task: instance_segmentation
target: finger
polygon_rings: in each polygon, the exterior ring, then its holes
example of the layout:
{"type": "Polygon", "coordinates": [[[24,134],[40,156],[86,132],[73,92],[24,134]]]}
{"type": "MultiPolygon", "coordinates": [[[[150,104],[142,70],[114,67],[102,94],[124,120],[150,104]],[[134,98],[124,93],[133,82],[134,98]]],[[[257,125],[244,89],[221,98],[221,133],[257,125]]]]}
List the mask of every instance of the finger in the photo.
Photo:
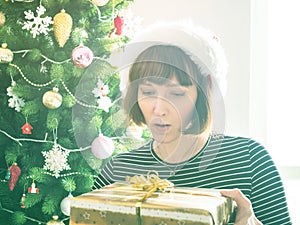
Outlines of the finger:
{"type": "Polygon", "coordinates": [[[221,190],[220,193],[225,196],[228,197],[232,198],[236,203],[238,207],[252,208],[251,207],[251,203],[247,197],[238,189],[233,189],[231,190],[221,190]]]}

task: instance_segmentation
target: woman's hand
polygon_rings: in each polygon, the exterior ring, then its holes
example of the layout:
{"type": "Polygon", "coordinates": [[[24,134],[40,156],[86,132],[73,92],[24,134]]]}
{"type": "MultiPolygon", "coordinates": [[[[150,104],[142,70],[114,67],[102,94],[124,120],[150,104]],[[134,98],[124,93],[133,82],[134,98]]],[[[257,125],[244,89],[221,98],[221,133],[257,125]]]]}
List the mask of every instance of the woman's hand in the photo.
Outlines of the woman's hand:
{"type": "Polygon", "coordinates": [[[221,194],[225,196],[230,197],[236,202],[237,206],[237,212],[235,221],[234,225],[263,225],[255,216],[252,207],[252,205],[249,199],[238,189],[235,189],[231,190],[221,190],[221,194]]]}

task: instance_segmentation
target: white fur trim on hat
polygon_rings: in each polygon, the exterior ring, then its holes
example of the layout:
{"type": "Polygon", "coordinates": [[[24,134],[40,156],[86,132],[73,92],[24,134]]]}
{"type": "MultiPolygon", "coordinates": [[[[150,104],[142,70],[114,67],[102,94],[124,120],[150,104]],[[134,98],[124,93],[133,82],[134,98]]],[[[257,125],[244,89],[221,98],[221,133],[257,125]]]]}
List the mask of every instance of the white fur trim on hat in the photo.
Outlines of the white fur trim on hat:
{"type": "Polygon", "coordinates": [[[119,54],[112,53],[111,58],[111,63],[114,65],[125,68],[131,65],[135,59],[142,51],[151,46],[158,43],[163,43],[177,46],[183,49],[199,67],[203,74],[210,75],[213,79],[213,86],[221,91],[222,95],[224,96],[226,92],[226,78],[228,66],[227,60],[220,42],[219,38],[211,32],[203,27],[195,26],[190,22],[160,22],[149,26],[139,33],[125,47],[124,51],[117,53],[119,54]]]}

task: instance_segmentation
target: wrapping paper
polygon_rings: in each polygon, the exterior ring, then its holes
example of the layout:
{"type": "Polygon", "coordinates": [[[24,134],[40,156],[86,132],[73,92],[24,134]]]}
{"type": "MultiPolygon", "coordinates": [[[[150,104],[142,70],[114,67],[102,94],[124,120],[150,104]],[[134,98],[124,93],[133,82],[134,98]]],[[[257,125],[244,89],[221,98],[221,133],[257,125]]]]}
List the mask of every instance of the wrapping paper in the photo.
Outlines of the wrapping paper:
{"type": "Polygon", "coordinates": [[[221,196],[218,190],[211,189],[191,188],[165,188],[161,189],[156,186],[144,188],[143,185],[136,185],[128,183],[115,183],[113,184],[90,192],[71,199],[70,225],[88,225],[92,224],[107,225],[222,225],[227,224],[231,217],[234,209],[234,202],[229,198],[221,196]]]}

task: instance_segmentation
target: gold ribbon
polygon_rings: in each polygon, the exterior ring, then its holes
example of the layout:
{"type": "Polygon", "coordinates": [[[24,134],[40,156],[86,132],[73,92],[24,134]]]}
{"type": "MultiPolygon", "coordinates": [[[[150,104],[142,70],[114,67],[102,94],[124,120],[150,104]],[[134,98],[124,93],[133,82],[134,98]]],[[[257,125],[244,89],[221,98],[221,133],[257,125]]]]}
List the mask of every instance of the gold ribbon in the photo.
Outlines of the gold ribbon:
{"type": "Polygon", "coordinates": [[[147,174],[147,178],[146,178],[142,175],[136,175],[132,177],[127,176],[126,179],[133,187],[142,189],[147,192],[140,200],[140,202],[142,202],[152,195],[152,194],[158,190],[163,191],[169,191],[173,189],[174,185],[173,183],[165,179],[160,179],[158,175],[158,172],[154,171],[149,171],[147,174]]]}
{"type": "Polygon", "coordinates": [[[142,175],[136,175],[132,177],[128,176],[126,177],[126,181],[128,181],[133,187],[141,189],[147,192],[136,204],[137,225],[142,225],[141,210],[142,202],[149,198],[152,194],[158,190],[163,191],[169,191],[173,190],[174,184],[171,182],[165,179],[160,179],[158,175],[158,172],[154,171],[149,171],[147,174],[147,178],[142,175]]]}

